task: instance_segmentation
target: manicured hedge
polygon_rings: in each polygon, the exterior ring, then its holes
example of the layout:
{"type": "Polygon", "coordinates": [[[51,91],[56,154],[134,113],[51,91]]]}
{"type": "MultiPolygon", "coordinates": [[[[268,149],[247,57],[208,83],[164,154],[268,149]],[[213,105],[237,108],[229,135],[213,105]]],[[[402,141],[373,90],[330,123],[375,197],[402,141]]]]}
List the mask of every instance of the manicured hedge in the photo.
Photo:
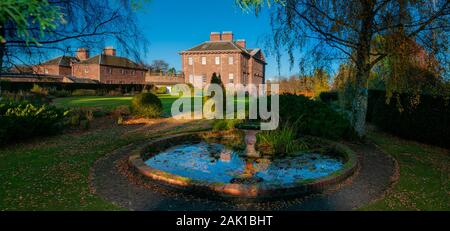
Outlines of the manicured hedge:
{"type": "Polygon", "coordinates": [[[131,111],[133,115],[140,116],[148,118],[156,118],[161,116],[162,110],[163,109],[161,100],[154,94],[152,93],[142,93],[134,96],[131,102],[131,111]]]}
{"type": "Polygon", "coordinates": [[[0,81],[0,86],[3,92],[4,91],[16,92],[21,91],[30,91],[33,87],[36,84],[43,88],[61,90],[69,91],[71,92],[78,89],[82,89],[101,90],[106,91],[119,90],[123,93],[128,93],[134,91],[141,91],[144,89],[151,89],[152,85],[136,84],[109,84],[75,83],[46,82],[32,83],[34,82],[20,82],[0,81]]]}
{"type": "Polygon", "coordinates": [[[280,118],[283,123],[295,123],[298,119],[299,130],[298,128],[299,135],[310,135],[332,139],[336,140],[346,138],[353,138],[354,134],[353,130],[348,120],[345,119],[342,115],[335,111],[328,105],[320,101],[310,99],[300,95],[284,94],[280,96],[280,118]]]}
{"type": "Polygon", "coordinates": [[[328,92],[324,92],[320,93],[319,98],[320,96],[321,101],[326,102],[324,103],[329,103],[335,101],[337,101],[339,98],[338,92],[332,91],[328,92]]]}
{"type": "Polygon", "coordinates": [[[440,96],[424,95],[420,95],[420,103],[416,106],[411,106],[410,100],[413,98],[409,95],[405,94],[400,94],[400,102],[404,111],[400,112],[395,98],[392,98],[390,104],[386,104],[386,92],[371,90],[369,94],[369,104],[367,116],[367,120],[371,122],[381,129],[404,138],[415,140],[426,143],[440,146],[450,148],[450,100],[440,96]]]}

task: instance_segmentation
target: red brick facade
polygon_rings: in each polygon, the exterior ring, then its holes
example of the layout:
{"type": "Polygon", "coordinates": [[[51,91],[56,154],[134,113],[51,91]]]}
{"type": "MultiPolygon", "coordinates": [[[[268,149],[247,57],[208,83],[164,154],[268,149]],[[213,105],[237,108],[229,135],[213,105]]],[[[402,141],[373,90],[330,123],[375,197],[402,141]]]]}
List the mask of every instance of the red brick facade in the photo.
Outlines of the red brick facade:
{"type": "Polygon", "coordinates": [[[72,75],[77,77],[80,78],[87,78],[93,80],[99,81],[100,83],[100,71],[99,69],[100,65],[96,64],[74,64],[72,67],[72,75]]]}
{"type": "Polygon", "coordinates": [[[71,68],[69,67],[64,67],[56,65],[39,65],[37,66],[33,66],[33,73],[37,74],[46,75],[70,75],[71,73],[71,68]]]}
{"type": "Polygon", "coordinates": [[[101,83],[114,84],[145,84],[145,77],[146,69],[126,58],[122,57],[116,56],[116,50],[111,47],[106,47],[102,53],[93,57],[89,57],[89,51],[84,48],[77,49],[76,57],[62,56],[48,61],[40,65],[33,66],[33,72],[37,74],[61,76],[72,76],[96,81],[101,83]]]}
{"type": "Polygon", "coordinates": [[[100,73],[101,78],[100,81],[106,83],[117,83],[124,84],[122,83],[133,84],[145,84],[145,75],[146,71],[142,69],[133,69],[121,68],[110,66],[101,66],[100,73]]]}
{"type": "Polygon", "coordinates": [[[112,84],[145,84],[145,77],[146,69],[140,66],[127,58],[116,56],[116,50],[111,47],[106,47],[102,54],[89,58],[89,53],[85,50],[79,50],[77,55],[83,57],[80,59],[86,59],[73,64],[72,71],[72,75],[77,77],[90,79],[98,81],[101,83],[112,84]]]}
{"type": "Polygon", "coordinates": [[[102,83],[113,84],[145,84],[145,69],[124,68],[124,67],[109,66],[98,64],[94,64],[78,63],[73,65],[73,76],[80,78],[86,78],[97,81],[102,83]]]}
{"type": "Polygon", "coordinates": [[[72,68],[71,66],[73,62],[78,62],[78,59],[74,57],[66,56],[62,56],[55,58],[45,62],[39,65],[33,66],[32,69],[34,74],[48,75],[63,76],[68,76],[72,74],[72,68]]]}
{"type": "Polygon", "coordinates": [[[256,84],[263,84],[265,80],[265,58],[260,49],[247,49],[245,40],[234,41],[232,32],[225,32],[221,34],[213,31],[210,36],[210,41],[206,42],[186,51],[180,53],[182,57],[182,68],[187,83],[192,83],[195,87],[200,87],[205,84],[210,82],[213,73],[220,75],[223,83],[226,84],[230,83],[247,85],[251,83],[256,84]]]}

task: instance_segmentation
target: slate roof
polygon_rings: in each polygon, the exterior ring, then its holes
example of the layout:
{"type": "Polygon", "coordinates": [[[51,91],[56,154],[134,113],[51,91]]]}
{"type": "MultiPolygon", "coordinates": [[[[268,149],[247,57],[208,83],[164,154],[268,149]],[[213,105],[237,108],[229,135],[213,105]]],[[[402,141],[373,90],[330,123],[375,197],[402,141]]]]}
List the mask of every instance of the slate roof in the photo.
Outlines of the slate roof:
{"type": "Polygon", "coordinates": [[[49,60],[41,64],[42,65],[56,65],[61,66],[70,67],[70,64],[74,62],[78,62],[79,61],[76,57],[68,56],[59,56],[59,57],[49,60]]]}
{"type": "Polygon", "coordinates": [[[102,55],[97,55],[90,58],[86,60],[79,62],[81,64],[98,64],[102,65],[118,67],[134,69],[140,69],[145,70],[145,68],[130,60],[126,58],[117,56],[113,56],[101,54],[102,55]]]}
{"type": "Polygon", "coordinates": [[[185,51],[180,52],[182,53],[184,52],[188,52],[219,51],[239,51],[246,54],[254,57],[264,62],[266,61],[256,56],[255,55],[262,50],[258,48],[254,49],[246,49],[239,46],[236,42],[228,41],[206,41],[201,44],[194,47],[185,51]]]}
{"type": "Polygon", "coordinates": [[[233,42],[229,41],[225,41],[209,42],[209,41],[203,43],[188,50],[186,51],[225,51],[234,50],[238,51],[245,50],[238,46],[233,42]]]}
{"type": "Polygon", "coordinates": [[[28,65],[17,65],[13,67],[10,70],[11,73],[15,73],[32,74],[33,72],[33,67],[28,65]]]}

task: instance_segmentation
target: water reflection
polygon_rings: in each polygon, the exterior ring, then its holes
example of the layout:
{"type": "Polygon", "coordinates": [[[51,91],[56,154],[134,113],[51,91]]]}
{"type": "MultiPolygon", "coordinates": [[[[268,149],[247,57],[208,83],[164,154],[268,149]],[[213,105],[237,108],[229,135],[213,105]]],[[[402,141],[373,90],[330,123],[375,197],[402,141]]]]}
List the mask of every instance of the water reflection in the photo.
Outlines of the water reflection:
{"type": "Polygon", "coordinates": [[[256,159],[251,159],[241,156],[238,152],[231,150],[220,144],[209,144],[201,141],[201,143],[175,146],[147,160],[145,163],[151,167],[165,171],[174,174],[198,180],[209,182],[213,182],[230,183],[233,179],[245,177],[252,177],[260,179],[266,183],[292,183],[301,180],[315,179],[329,175],[342,168],[343,164],[340,160],[328,156],[311,153],[307,153],[302,155],[271,160],[262,158],[256,159]]]}

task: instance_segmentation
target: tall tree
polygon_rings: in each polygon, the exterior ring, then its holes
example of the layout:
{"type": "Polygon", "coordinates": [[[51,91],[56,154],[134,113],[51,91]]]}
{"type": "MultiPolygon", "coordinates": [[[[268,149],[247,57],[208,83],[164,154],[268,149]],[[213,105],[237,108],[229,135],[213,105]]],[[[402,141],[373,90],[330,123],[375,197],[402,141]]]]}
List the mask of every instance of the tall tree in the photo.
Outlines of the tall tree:
{"type": "Polygon", "coordinates": [[[19,62],[26,63],[43,61],[54,50],[66,53],[73,53],[78,46],[90,48],[99,48],[104,46],[106,42],[115,44],[127,55],[131,55],[138,61],[140,52],[146,50],[146,41],[137,25],[135,17],[136,10],[149,0],[122,0],[118,1],[106,0],[26,0],[1,0],[0,5],[0,70],[19,62]]]}
{"type": "Polygon", "coordinates": [[[329,90],[330,89],[329,84],[329,80],[330,78],[327,72],[321,68],[319,68],[314,71],[314,75],[312,76],[313,84],[313,88],[314,96],[317,97],[319,96],[321,92],[324,92],[329,90]]]}
{"type": "Polygon", "coordinates": [[[253,9],[258,14],[265,3],[272,6],[272,27],[274,34],[274,44],[277,50],[286,48],[292,63],[295,57],[294,48],[305,49],[311,48],[313,53],[326,58],[334,57],[346,60],[350,59],[355,68],[355,93],[352,104],[352,123],[357,133],[362,137],[365,133],[365,120],[367,108],[368,92],[367,85],[372,68],[382,60],[390,58],[400,64],[404,61],[403,48],[411,40],[417,41],[443,63],[448,62],[448,30],[450,26],[450,0],[349,0],[343,1],[327,0],[236,0],[243,9],[253,9]],[[382,36],[382,40],[376,40],[377,36],[382,36]]]}
{"type": "Polygon", "coordinates": [[[222,88],[223,86],[223,85],[220,75],[218,75],[214,72],[211,77],[211,79],[210,83],[213,84],[217,84],[221,86],[222,88]]]}
{"type": "Polygon", "coordinates": [[[169,65],[166,61],[162,60],[153,60],[149,67],[152,71],[159,72],[164,72],[164,73],[168,71],[169,67],[169,65]]]}

